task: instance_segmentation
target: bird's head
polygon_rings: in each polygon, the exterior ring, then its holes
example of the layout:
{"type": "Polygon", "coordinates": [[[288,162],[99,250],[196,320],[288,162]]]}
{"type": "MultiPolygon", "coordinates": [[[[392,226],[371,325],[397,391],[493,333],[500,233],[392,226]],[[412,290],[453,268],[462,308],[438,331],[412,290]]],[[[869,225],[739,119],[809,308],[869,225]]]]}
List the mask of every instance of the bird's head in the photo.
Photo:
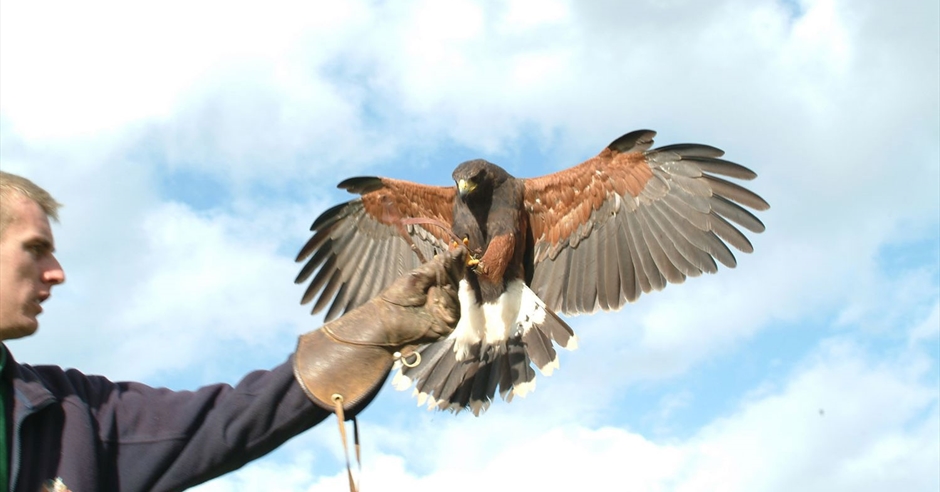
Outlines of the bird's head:
{"type": "Polygon", "coordinates": [[[461,198],[465,198],[478,189],[492,188],[499,185],[509,177],[505,170],[494,164],[482,159],[477,159],[461,163],[454,171],[452,176],[457,186],[458,192],[461,198]]]}

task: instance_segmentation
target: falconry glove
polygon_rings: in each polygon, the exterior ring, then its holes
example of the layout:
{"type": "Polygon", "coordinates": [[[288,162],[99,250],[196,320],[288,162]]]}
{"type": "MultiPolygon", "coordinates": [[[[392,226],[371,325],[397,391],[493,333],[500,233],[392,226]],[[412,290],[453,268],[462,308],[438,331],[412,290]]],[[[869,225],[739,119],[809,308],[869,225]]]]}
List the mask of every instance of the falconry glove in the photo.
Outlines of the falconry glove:
{"type": "Polygon", "coordinates": [[[295,376],[309,398],[320,407],[333,411],[340,402],[344,411],[354,415],[369,403],[387,377],[396,359],[401,358],[405,364],[419,356],[414,351],[418,346],[434,342],[449,335],[459,320],[458,284],[463,275],[466,258],[466,248],[458,247],[438,256],[397,280],[377,297],[316,330],[300,336],[294,360],[295,376]]]}

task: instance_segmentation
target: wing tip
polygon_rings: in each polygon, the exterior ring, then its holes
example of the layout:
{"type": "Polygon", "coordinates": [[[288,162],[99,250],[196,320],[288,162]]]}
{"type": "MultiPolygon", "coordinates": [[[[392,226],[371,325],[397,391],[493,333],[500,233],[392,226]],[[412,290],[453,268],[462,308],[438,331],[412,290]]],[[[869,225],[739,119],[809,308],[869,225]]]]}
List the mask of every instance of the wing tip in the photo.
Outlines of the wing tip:
{"type": "Polygon", "coordinates": [[[644,129],[633,131],[623,135],[616,139],[607,146],[608,149],[622,153],[637,151],[643,151],[648,149],[652,146],[656,132],[652,130],[644,129]]]}
{"type": "Polygon", "coordinates": [[[345,179],[338,184],[337,188],[346,190],[351,193],[365,194],[383,187],[383,183],[382,178],[374,176],[359,176],[345,179]]]}

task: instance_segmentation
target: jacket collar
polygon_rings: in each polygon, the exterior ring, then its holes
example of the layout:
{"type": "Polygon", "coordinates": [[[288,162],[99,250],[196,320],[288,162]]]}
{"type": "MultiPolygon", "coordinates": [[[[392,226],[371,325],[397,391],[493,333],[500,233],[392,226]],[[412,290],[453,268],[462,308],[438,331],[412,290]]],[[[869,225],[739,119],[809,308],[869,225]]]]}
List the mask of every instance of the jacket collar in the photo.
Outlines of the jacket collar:
{"type": "MultiPolygon", "coordinates": [[[[0,343],[0,349],[5,352],[6,358],[1,377],[12,383],[13,393],[16,408],[23,405],[28,412],[35,411],[56,401],[55,395],[47,389],[39,376],[30,366],[18,364],[5,344],[0,343]]],[[[15,411],[20,409],[14,408],[15,411]]]]}

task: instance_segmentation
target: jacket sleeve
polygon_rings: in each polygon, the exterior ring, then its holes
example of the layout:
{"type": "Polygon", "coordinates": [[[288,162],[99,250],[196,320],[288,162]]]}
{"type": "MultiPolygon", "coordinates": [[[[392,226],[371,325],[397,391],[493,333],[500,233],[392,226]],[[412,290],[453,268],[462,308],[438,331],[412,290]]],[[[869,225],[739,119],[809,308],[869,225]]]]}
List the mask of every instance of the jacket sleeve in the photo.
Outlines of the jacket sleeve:
{"type": "Polygon", "coordinates": [[[194,391],[173,391],[163,388],[154,388],[138,383],[112,383],[102,378],[96,380],[83,376],[91,400],[101,399],[93,406],[102,448],[115,468],[122,490],[182,490],[229,472],[269,452],[284,442],[323,420],[329,414],[310,402],[294,378],[291,359],[272,370],[251,372],[234,387],[226,384],[210,385],[194,391]]]}

